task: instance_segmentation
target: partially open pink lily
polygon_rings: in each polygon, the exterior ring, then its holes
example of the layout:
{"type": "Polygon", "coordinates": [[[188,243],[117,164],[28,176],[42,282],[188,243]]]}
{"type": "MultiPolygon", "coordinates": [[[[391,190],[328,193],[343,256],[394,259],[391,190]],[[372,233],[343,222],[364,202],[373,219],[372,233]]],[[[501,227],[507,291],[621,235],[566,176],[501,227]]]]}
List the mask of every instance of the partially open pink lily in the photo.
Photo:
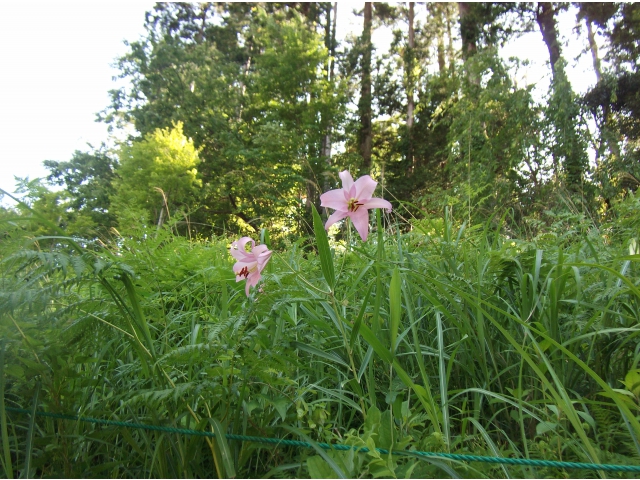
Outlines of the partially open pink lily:
{"type": "Polygon", "coordinates": [[[350,218],[363,241],[367,240],[369,229],[369,209],[379,208],[392,209],[390,202],[380,198],[372,198],[373,192],[378,184],[368,175],[363,176],[354,182],[353,178],[347,170],[339,173],[344,188],[329,191],[320,196],[321,206],[330,208],[336,211],[330,215],[325,225],[327,229],[336,222],[347,217],[350,218]]]}
{"type": "Polygon", "coordinates": [[[256,286],[261,277],[261,273],[269,260],[272,253],[265,245],[255,245],[255,241],[249,237],[243,237],[239,240],[235,241],[231,244],[230,253],[237,261],[233,266],[233,270],[236,275],[236,282],[246,279],[245,293],[249,297],[249,290],[251,286],[256,286]],[[248,242],[251,242],[251,249],[248,253],[245,247],[248,242]]]}

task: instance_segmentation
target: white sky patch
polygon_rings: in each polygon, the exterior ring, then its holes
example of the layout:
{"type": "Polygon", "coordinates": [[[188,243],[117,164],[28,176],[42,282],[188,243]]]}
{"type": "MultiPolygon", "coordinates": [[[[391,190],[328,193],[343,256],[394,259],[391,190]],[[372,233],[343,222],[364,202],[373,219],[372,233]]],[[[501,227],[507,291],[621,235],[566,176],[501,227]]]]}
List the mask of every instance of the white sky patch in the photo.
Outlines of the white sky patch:
{"type": "Polygon", "coordinates": [[[154,4],[149,1],[132,0],[125,2],[112,1],[72,2],[32,2],[27,5],[19,2],[8,2],[2,5],[3,26],[0,30],[0,106],[0,188],[12,192],[15,187],[14,176],[36,178],[49,173],[41,164],[46,159],[64,161],[70,160],[75,150],[88,150],[87,142],[97,147],[108,138],[106,125],[95,122],[95,115],[109,104],[108,90],[115,88],[112,78],[117,72],[109,66],[128,50],[122,40],[134,41],[143,33],[144,15],[154,4]]]}

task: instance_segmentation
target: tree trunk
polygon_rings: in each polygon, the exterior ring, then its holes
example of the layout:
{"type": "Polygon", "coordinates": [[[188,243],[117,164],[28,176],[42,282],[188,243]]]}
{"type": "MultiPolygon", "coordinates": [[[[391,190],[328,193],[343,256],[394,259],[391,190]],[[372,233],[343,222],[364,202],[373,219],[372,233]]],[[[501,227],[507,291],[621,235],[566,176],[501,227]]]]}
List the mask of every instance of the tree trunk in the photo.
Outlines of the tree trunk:
{"type": "Polygon", "coordinates": [[[453,45],[452,22],[452,14],[451,9],[446,8],[446,13],[447,35],[448,38],[447,53],[449,61],[449,73],[454,76],[455,68],[455,58],[453,45]]]}
{"type": "Polygon", "coordinates": [[[477,39],[478,35],[476,21],[471,14],[472,4],[468,2],[458,2],[459,19],[462,44],[462,55],[464,60],[466,60],[475,54],[477,50],[477,39]]]}
{"type": "Polygon", "coordinates": [[[369,170],[371,166],[372,146],[372,119],[371,70],[372,44],[371,40],[372,20],[372,2],[365,2],[364,13],[364,24],[362,40],[363,49],[362,60],[362,77],[361,92],[359,104],[359,109],[361,125],[359,138],[360,140],[360,152],[363,159],[363,166],[365,170],[369,170]]]}
{"type": "MultiPolygon", "coordinates": [[[[332,9],[333,11],[333,17],[331,17],[331,10],[328,10],[327,15],[327,34],[325,37],[325,43],[330,55],[328,73],[327,72],[329,84],[333,84],[335,62],[333,58],[335,55],[336,41],[337,9],[337,2],[334,2],[332,9]]],[[[331,138],[332,122],[329,120],[323,140],[321,155],[325,157],[328,167],[331,163],[331,153],[332,143],[331,138]]]]}
{"type": "Polygon", "coordinates": [[[588,17],[585,21],[587,26],[588,36],[589,43],[593,61],[594,69],[596,76],[597,82],[600,82],[602,76],[601,71],[601,65],[600,60],[598,54],[598,49],[593,30],[592,26],[592,22],[588,17]]]}
{"type": "Polygon", "coordinates": [[[414,100],[413,96],[414,84],[413,72],[414,68],[414,49],[415,43],[414,20],[414,2],[409,2],[409,14],[408,21],[409,25],[408,40],[407,65],[406,64],[407,72],[407,126],[410,130],[413,125],[414,109],[414,100]]]}
{"type": "Polygon", "coordinates": [[[556,79],[556,66],[561,55],[560,44],[558,40],[558,34],[556,26],[555,11],[551,2],[539,2],[537,8],[537,21],[544,41],[548,49],[554,82],[556,79]]]}
{"type": "Polygon", "coordinates": [[[440,75],[445,73],[445,55],[444,38],[444,34],[441,25],[438,25],[437,36],[437,58],[439,70],[440,75]]]}
{"type": "MultiPolygon", "coordinates": [[[[336,48],[337,44],[336,40],[337,20],[337,9],[338,5],[337,2],[334,2],[333,9],[333,15],[331,37],[331,45],[329,50],[332,57],[335,57],[336,48]]],[[[334,73],[335,61],[336,60],[332,59],[331,64],[329,80],[333,81],[334,77],[334,73]]]]}
{"type": "Polygon", "coordinates": [[[581,190],[584,177],[584,171],[587,164],[587,158],[583,143],[576,127],[576,123],[579,113],[574,101],[571,87],[561,62],[561,51],[555,17],[556,12],[551,2],[538,2],[536,18],[544,41],[548,49],[552,73],[552,96],[551,101],[557,112],[554,119],[554,144],[552,151],[554,170],[558,174],[558,167],[562,164],[567,189],[573,192],[577,192],[581,190]]]}

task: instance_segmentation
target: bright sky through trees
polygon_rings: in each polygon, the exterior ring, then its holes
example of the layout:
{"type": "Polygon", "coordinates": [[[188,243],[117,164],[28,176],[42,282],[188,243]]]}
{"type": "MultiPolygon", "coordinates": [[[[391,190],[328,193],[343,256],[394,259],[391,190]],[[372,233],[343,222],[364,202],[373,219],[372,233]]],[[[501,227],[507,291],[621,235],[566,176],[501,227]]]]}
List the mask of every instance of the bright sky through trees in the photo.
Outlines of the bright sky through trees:
{"type": "Polygon", "coordinates": [[[108,90],[115,88],[111,78],[115,72],[110,66],[116,57],[124,54],[126,50],[123,40],[135,40],[143,33],[144,15],[154,2],[133,0],[125,2],[34,2],[27,5],[17,2],[7,2],[2,6],[3,26],[0,30],[0,63],[3,72],[0,78],[0,140],[2,147],[0,154],[0,188],[14,191],[14,175],[34,178],[48,173],[42,165],[43,160],[68,160],[76,149],[87,150],[87,141],[96,147],[108,138],[106,125],[95,122],[95,113],[103,109],[109,101],[108,90]]]}
{"type": "MultiPolygon", "coordinates": [[[[128,50],[122,40],[135,40],[143,33],[144,13],[153,7],[154,2],[137,0],[125,2],[38,2],[30,4],[27,23],[18,20],[25,17],[25,6],[18,3],[3,4],[3,17],[7,20],[0,31],[0,40],[3,46],[0,57],[3,73],[0,77],[0,142],[0,188],[13,192],[15,185],[14,176],[33,178],[46,175],[47,171],[42,165],[43,160],[68,161],[75,150],[87,150],[89,143],[96,147],[108,138],[106,125],[95,122],[95,114],[106,107],[109,101],[108,91],[117,85],[111,80],[115,72],[109,65],[128,50]]],[[[535,31],[513,41],[501,52],[504,57],[514,56],[532,61],[530,67],[521,71],[517,82],[538,83],[538,93],[547,92],[549,79],[548,54],[539,32],[535,31]]],[[[582,55],[578,63],[574,60],[586,46],[585,34],[579,37],[571,30],[575,25],[575,12],[573,8],[559,14],[559,29],[568,42],[564,54],[569,63],[568,72],[575,92],[583,93],[596,82],[589,54],[582,55]]],[[[338,41],[342,40],[350,32],[361,33],[362,19],[351,12],[362,9],[362,2],[338,2],[338,41]]],[[[390,29],[380,28],[375,31],[373,40],[379,50],[385,49],[391,38],[390,29]]],[[[418,15],[424,15],[423,8],[417,8],[418,15]]]]}

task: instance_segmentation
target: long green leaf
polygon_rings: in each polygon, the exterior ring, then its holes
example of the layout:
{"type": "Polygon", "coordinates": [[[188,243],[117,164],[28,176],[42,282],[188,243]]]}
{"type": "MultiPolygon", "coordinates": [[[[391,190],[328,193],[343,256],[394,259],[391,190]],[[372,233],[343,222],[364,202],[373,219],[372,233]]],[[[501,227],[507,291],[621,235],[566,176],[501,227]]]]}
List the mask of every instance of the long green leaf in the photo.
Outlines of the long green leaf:
{"type": "Polygon", "coordinates": [[[328,241],[327,233],[323,224],[320,216],[314,206],[312,206],[313,222],[314,231],[320,259],[322,272],[325,279],[331,290],[333,290],[335,283],[335,275],[333,261],[328,241]]]}
{"type": "MultiPolygon", "coordinates": [[[[490,436],[482,426],[475,418],[470,417],[466,419],[475,425],[476,428],[481,434],[495,457],[503,458],[502,457],[500,450],[493,441],[490,436]]],[[[501,467],[504,473],[506,478],[511,478],[504,464],[500,464],[501,467]]]]}
{"type": "Polygon", "coordinates": [[[3,340],[0,352],[0,425],[1,429],[3,450],[4,456],[3,463],[3,467],[8,478],[13,478],[13,472],[11,455],[9,443],[6,413],[4,400],[5,396],[4,358],[5,356],[5,343],[3,340]]]}
{"type": "Polygon", "coordinates": [[[389,290],[390,312],[390,343],[391,353],[395,356],[396,347],[396,341],[401,318],[401,305],[402,301],[401,290],[401,282],[400,273],[398,267],[395,267],[392,276],[389,290]]]}
{"type": "Polygon", "coordinates": [[[290,342],[294,348],[297,348],[313,355],[315,355],[328,360],[333,363],[338,363],[348,368],[350,367],[347,362],[340,357],[337,353],[333,352],[329,352],[321,350],[309,345],[293,341],[295,342],[290,342]]]}
{"type": "Polygon", "coordinates": [[[349,347],[353,348],[354,343],[358,336],[359,331],[362,320],[367,307],[372,289],[374,284],[372,283],[369,288],[362,303],[358,316],[352,328],[351,334],[349,342],[349,347]]]}
{"type": "Polygon", "coordinates": [[[445,355],[444,340],[441,313],[436,311],[437,332],[439,359],[440,394],[442,418],[443,427],[447,449],[450,449],[451,441],[449,419],[448,390],[447,387],[447,380],[445,364],[445,355]]]}
{"type": "Polygon", "coordinates": [[[156,358],[154,345],[146,319],[138,300],[138,297],[135,288],[131,279],[127,273],[123,271],[120,276],[120,278],[124,285],[133,310],[133,319],[138,327],[146,342],[146,348],[150,353],[154,359],[156,358]]]}
{"type": "Polygon", "coordinates": [[[41,386],[41,382],[37,380],[36,386],[36,390],[32,401],[32,405],[27,436],[24,468],[19,478],[30,478],[31,465],[33,445],[33,438],[35,429],[36,415],[39,394],[41,386]]]}
{"type": "Polygon", "coordinates": [[[215,419],[210,419],[215,435],[215,443],[219,450],[227,478],[236,478],[236,473],[232,455],[226,437],[226,433],[221,424],[215,419]]]}

